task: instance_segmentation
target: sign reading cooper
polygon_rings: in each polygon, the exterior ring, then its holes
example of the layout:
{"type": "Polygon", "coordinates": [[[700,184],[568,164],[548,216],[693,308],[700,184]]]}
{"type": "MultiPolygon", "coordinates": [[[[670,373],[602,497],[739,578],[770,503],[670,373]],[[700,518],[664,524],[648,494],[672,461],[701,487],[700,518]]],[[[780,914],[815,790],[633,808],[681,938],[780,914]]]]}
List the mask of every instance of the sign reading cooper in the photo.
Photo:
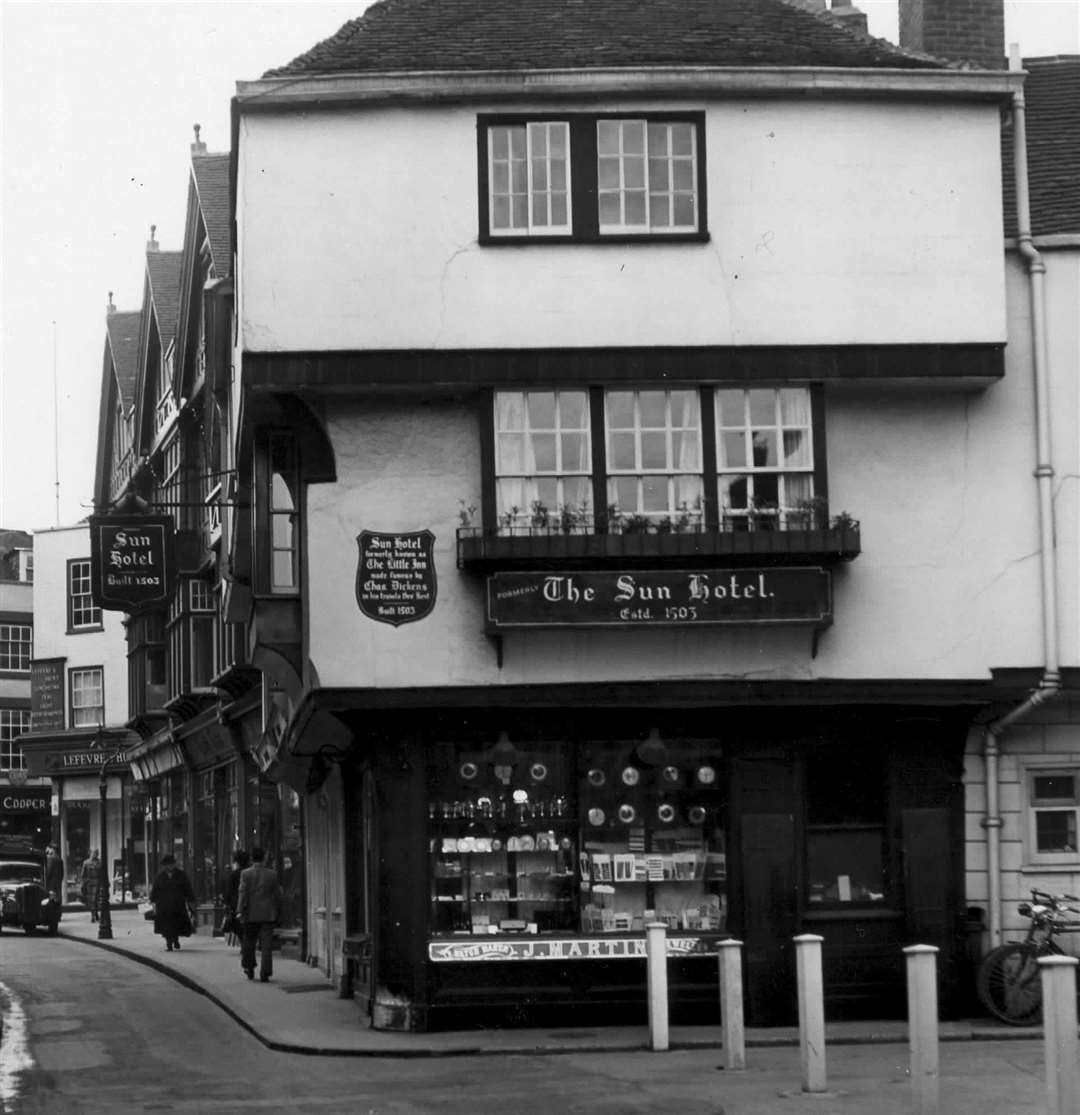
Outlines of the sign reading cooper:
{"type": "Polygon", "coordinates": [[[425,618],[433,610],[437,592],[437,582],[433,551],[435,536],[430,530],[408,533],[383,533],[364,530],[358,535],[359,557],[356,579],[356,595],[361,612],[368,618],[395,626],[425,618]]]}
{"type": "Polygon", "coordinates": [[[51,788],[34,790],[28,789],[5,791],[0,797],[0,810],[9,813],[26,813],[49,812],[51,803],[51,788]]]}
{"type": "Polygon", "coordinates": [[[827,571],[816,566],[791,568],[550,572],[498,572],[487,579],[487,621],[490,629],[561,626],[679,626],[713,624],[799,623],[823,625],[831,621],[831,580],[827,571]]]}
{"type": "Polygon", "coordinates": [[[94,603],[102,609],[132,613],[167,604],[171,598],[175,576],[175,548],[172,519],[167,516],[95,516],[90,519],[92,591],[94,603]]]}

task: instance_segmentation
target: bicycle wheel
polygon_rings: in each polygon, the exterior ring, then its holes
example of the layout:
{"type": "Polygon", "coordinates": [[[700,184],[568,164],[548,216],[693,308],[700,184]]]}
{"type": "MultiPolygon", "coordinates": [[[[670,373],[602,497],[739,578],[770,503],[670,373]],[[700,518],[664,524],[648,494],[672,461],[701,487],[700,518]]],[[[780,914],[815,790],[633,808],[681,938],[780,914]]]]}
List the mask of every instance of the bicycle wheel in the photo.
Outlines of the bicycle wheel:
{"type": "Polygon", "coordinates": [[[1040,1024],[1042,1017],[1042,989],[1038,961],[1039,951],[1035,945],[1019,942],[1009,942],[991,951],[982,961],[978,974],[977,989],[980,1000],[993,1016],[1011,1025],[1028,1026],[1040,1024]]]}

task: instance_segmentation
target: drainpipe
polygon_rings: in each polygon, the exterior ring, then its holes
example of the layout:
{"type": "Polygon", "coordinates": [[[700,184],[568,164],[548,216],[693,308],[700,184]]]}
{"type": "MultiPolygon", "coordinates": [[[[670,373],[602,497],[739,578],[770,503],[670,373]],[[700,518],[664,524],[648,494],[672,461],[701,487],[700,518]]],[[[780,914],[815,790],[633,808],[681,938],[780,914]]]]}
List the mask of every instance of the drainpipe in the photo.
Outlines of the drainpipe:
{"type": "MultiPolygon", "coordinates": [[[[1045,263],[1033,243],[1028,185],[1025,99],[1022,88],[1012,95],[1014,139],[1013,154],[1015,181],[1018,251],[1026,266],[1029,283],[1036,434],[1036,466],[1034,473],[1037,484],[1044,672],[1038,686],[1021,705],[985,728],[984,746],[986,789],[986,817],[990,947],[1000,944],[1002,927],[1001,828],[999,782],[1000,741],[1007,729],[1059,694],[1061,687],[1057,630],[1056,563],[1050,413],[1050,396],[1045,299],[1045,263]]],[[[1022,66],[1017,45],[1009,45],[1009,68],[1017,72],[1022,66]]]]}

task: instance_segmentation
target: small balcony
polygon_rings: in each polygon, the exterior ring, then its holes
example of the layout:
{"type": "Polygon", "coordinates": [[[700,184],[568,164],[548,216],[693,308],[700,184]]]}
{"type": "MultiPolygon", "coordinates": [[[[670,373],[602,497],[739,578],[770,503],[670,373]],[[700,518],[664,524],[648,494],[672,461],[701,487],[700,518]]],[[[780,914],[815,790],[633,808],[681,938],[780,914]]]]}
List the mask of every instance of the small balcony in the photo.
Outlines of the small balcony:
{"type": "Polygon", "coordinates": [[[527,525],[507,525],[494,530],[465,526],[457,530],[457,562],[460,569],[476,572],[555,566],[559,568],[641,568],[658,565],[675,568],[752,565],[831,565],[852,560],[861,553],[860,524],[846,513],[832,516],[823,510],[785,513],[751,512],[724,515],[718,529],[710,529],[700,523],[630,517],[599,517],[586,523],[553,521],[527,525]]]}

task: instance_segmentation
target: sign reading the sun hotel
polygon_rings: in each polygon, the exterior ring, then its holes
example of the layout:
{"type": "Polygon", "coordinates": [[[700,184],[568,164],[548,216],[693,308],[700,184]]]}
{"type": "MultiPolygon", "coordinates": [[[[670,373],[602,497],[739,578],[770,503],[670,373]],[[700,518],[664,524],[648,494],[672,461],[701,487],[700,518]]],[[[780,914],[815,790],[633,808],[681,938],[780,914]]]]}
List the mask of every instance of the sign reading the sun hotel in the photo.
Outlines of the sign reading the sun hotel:
{"type": "Polygon", "coordinates": [[[172,519],[167,516],[95,516],[90,519],[92,594],[95,604],[102,609],[131,613],[166,604],[172,596],[175,558],[172,519]]]}
{"type": "Polygon", "coordinates": [[[783,568],[541,572],[498,572],[487,579],[487,618],[489,629],[565,626],[683,626],[721,624],[794,623],[827,624],[831,618],[831,580],[827,571],[818,567],[783,568]]]}
{"type": "Polygon", "coordinates": [[[361,612],[370,619],[396,626],[424,618],[432,611],[436,600],[437,582],[433,551],[435,536],[430,530],[393,534],[364,530],[357,536],[359,558],[356,579],[356,595],[361,612]]]}

